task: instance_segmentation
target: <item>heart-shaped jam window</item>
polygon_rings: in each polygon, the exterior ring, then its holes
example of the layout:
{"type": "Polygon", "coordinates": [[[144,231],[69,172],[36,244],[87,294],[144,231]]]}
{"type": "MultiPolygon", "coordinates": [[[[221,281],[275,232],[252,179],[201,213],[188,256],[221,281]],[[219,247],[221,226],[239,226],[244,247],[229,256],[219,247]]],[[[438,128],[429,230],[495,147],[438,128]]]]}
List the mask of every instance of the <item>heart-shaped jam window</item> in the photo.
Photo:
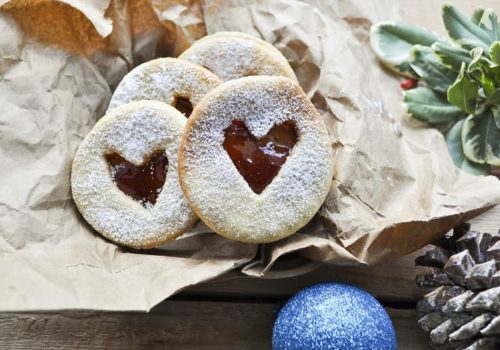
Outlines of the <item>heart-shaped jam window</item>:
{"type": "Polygon", "coordinates": [[[155,204],[158,196],[165,182],[168,164],[168,160],[163,150],[152,154],[146,162],[139,166],[134,165],[116,153],[105,155],[110,166],[113,179],[119,189],[126,194],[142,204],[146,208],[155,204]]]}
{"type": "Polygon", "coordinates": [[[260,194],[276,175],[286,160],[297,140],[297,136],[294,123],[289,121],[273,126],[265,137],[257,139],[251,134],[243,122],[235,119],[225,131],[225,139],[223,145],[237,169],[255,193],[260,194]]]}
{"type": "Polygon", "coordinates": [[[182,113],[188,118],[191,114],[193,110],[193,106],[189,99],[185,97],[176,97],[173,104],[176,109],[182,113]]]}

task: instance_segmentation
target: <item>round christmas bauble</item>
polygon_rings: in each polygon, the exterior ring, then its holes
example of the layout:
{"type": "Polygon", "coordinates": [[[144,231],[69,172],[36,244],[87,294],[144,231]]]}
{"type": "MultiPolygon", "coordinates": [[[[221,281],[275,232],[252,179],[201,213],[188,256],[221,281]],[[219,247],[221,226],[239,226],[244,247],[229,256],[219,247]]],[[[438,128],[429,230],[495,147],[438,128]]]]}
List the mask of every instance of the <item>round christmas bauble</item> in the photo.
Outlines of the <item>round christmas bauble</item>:
{"type": "Polygon", "coordinates": [[[390,319],[383,307],[374,297],[367,292],[354,286],[336,283],[322,283],[302,290],[290,299],[282,308],[279,313],[273,329],[273,337],[272,342],[274,350],[306,349],[311,350],[318,349],[325,350],[329,349],[350,350],[396,350],[395,332],[390,319]]]}

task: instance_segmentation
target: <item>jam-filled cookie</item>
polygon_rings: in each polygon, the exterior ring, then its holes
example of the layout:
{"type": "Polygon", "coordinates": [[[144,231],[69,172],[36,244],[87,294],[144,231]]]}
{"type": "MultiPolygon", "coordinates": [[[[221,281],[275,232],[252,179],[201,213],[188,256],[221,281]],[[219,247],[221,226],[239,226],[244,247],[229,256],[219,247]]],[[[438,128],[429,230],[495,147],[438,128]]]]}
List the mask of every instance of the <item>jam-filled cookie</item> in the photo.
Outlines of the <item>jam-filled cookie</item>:
{"type": "Polygon", "coordinates": [[[173,106],[188,117],[191,113],[193,108],[201,99],[204,95],[221,83],[220,79],[217,76],[206,69],[196,64],[175,58],[159,58],[142,64],[133,69],[125,76],[117,87],[111,99],[108,109],[108,113],[120,105],[133,101],[148,100],[153,100],[163,102],[173,106]]]}
{"type": "Polygon", "coordinates": [[[215,34],[209,35],[197,41],[188,49],[179,56],[179,58],[196,63],[207,68],[225,81],[248,76],[260,75],[281,76],[296,80],[297,79],[292,69],[283,55],[274,47],[270,44],[254,36],[239,32],[220,32],[215,34]]]}
{"type": "Polygon", "coordinates": [[[102,118],[82,142],[76,153],[72,166],[71,181],[73,198],[79,210],[87,222],[97,231],[107,238],[119,244],[136,248],[151,248],[173,239],[189,228],[194,222],[196,218],[182,192],[178,178],[177,164],[179,146],[187,119],[173,107],[157,101],[139,101],[120,106],[102,118]]]}
{"type": "Polygon", "coordinates": [[[333,156],[330,138],[320,115],[297,84],[291,80],[283,77],[257,76],[242,78],[224,83],[205,96],[196,108],[187,123],[179,153],[179,169],[181,186],[194,212],[214,231],[228,238],[246,242],[262,243],[275,241],[295,232],[309,221],[321,206],[330,188],[333,172],[333,156]]]}

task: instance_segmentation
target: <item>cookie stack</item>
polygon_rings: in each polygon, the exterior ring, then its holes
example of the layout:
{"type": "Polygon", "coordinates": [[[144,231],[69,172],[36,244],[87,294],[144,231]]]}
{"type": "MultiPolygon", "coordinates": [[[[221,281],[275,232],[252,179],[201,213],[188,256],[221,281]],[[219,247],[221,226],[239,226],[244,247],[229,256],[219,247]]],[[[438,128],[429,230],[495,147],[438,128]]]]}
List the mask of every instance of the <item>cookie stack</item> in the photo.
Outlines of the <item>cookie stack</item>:
{"type": "Polygon", "coordinates": [[[87,222],[105,237],[117,243],[134,248],[152,248],[174,239],[189,229],[199,218],[215,232],[228,238],[245,242],[264,243],[279,240],[297,231],[311,219],[323,203],[331,184],[333,169],[333,156],[330,138],[319,114],[297,83],[297,79],[285,58],[270,44],[247,34],[236,32],[223,32],[208,36],[196,42],[178,58],[161,58],[139,65],[125,76],[114,93],[105,116],[101,118],[81,144],[74,158],[71,177],[72,193],[77,207],[87,222]]]}

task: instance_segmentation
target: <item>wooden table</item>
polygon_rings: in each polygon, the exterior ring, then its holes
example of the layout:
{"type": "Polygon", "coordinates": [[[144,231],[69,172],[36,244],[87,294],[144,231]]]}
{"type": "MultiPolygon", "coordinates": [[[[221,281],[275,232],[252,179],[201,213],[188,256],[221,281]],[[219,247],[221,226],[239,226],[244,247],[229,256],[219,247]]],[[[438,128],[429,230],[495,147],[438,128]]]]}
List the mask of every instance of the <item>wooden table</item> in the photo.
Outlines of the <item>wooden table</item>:
{"type": "MultiPolygon", "coordinates": [[[[370,267],[357,268],[324,266],[311,273],[289,279],[265,280],[239,276],[234,274],[188,289],[179,295],[163,302],[148,314],[136,313],[64,312],[60,314],[46,313],[0,313],[0,349],[7,349],[203,349],[270,349],[272,329],[277,310],[287,298],[303,287],[326,281],[341,281],[359,286],[374,294],[386,308],[395,326],[399,349],[410,350],[430,349],[426,335],[417,325],[414,308],[416,302],[427,290],[415,287],[415,275],[424,268],[414,267],[414,258],[429,248],[425,248],[410,255],[370,267]]],[[[500,225],[500,205],[472,221],[473,229],[489,232],[498,232],[500,225]]]]}
{"type": "MultiPolygon", "coordinates": [[[[270,349],[272,328],[277,310],[287,298],[302,288],[322,281],[342,281],[362,287],[372,293],[383,303],[392,319],[397,334],[398,348],[406,350],[430,349],[426,335],[418,327],[414,310],[416,301],[428,291],[415,287],[415,275],[423,269],[414,267],[414,259],[423,252],[425,248],[413,254],[372,267],[353,268],[324,266],[311,273],[293,278],[277,280],[265,280],[239,276],[234,274],[188,289],[179,295],[163,302],[147,314],[132,313],[64,312],[60,314],[44,313],[0,313],[0,349],[206,349],[270,349]]],[[[424,25],[442,33],[439,8],[444,1],[419,0],[419,11],[411,11],[415,7],[413,0],[401,0],[402,15],[411,22],[424,25]]],[[[500,205],[472,221],[473,229],[489,232],[498,232],[500,225],[500,205]]],[[[454,1],[463,12],[470,13],[475,6],[483,5],[499,9],[494,0],[472,1],[454,1]]]]}

